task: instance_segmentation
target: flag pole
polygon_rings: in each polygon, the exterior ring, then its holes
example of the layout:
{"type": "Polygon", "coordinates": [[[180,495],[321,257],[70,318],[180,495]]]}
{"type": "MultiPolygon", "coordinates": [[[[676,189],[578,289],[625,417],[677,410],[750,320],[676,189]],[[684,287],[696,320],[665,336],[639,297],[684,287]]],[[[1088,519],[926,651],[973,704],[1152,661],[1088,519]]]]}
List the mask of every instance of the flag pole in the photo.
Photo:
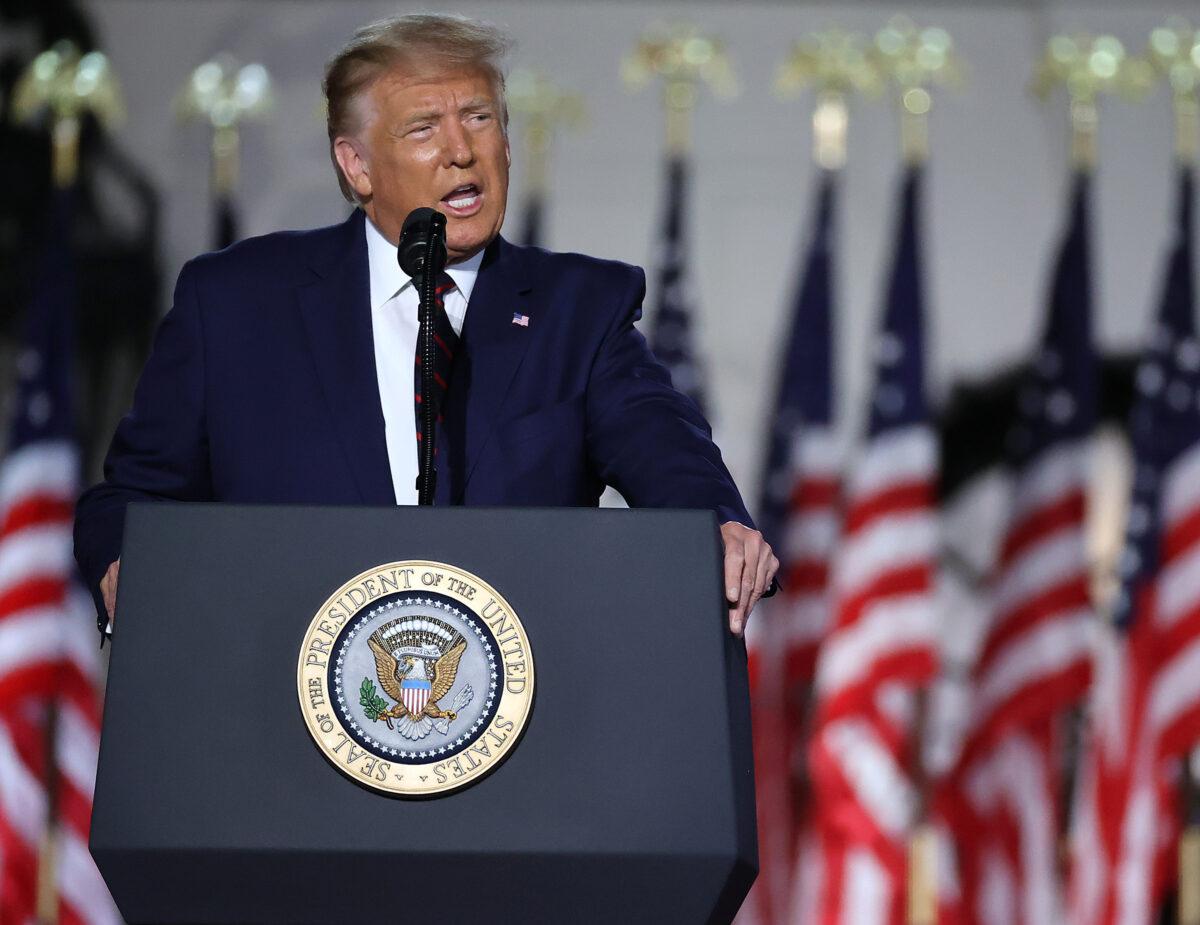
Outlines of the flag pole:
{"type": "MultiPolygon", "coordinates": [[[[876,35],[869,55],[882,79],[894,87],[900,115],[900,144],[903,163],[908,171],[921,170],[929,156],[929,119],[935,87],[959,88],[963,80],[963,67],[953,48],[952,36],[940,27],[919,28],[905,16],[893,17],[876,35]]],[[[926,686],[916,692],[915,714],[908,758],[915,787],[916,801],[907,852],[906,925],[936,925],[938,913],[937,836],[930,818],[931,781],[924,753],[930,732],[930,691],[926,686]]]]}
{"type": "Polygon", "coordinates": [[[73,187],[78,176],[80,127],[84,114],[90,114],[110,128],[123,119],[125,114],[119,88],[106,56],[95,51],[84,54],[71,41],[60,41],[34,59],[14,88],[12,102],[14,121],[30,125],[48,117],[52,144],[52,175],[55,188],[61,190],[73,187]]]}
{"type": "MultiPolygon", "coordinates": [[[[788,543],[783,538],[793,512],[793,493],[809,480],[835,477],[839,461],[810,459],[811,447],[836,433],[832,404],[834,383],[829,381],[828,407],[796,393],[794,363],[810,361],[814,351],[833,350],[830,342],[818,348],[813,340],[832,339],[832,328],[822,331],[812,300],[829,299],[828,290],[811,289],[822,272],[813,265],[817,255],[835,246],[821,238],[829,233],[831,204],[821,198],[830,195],[846,162],[850,100],[856,95],[878,97],[882,86],[878,72],[866,54],[869,37],[835,28],[809,34],[797,41],[777,69],[774,90],[779,100],[790,103],[811,91],[811,155],[821,177],[809,251],[795,306],[791,330],[784,347],[762,478],[759,525],[780,554],[782,575],[797,561],[827,560],[831,550],[815,539],[788,543]],[[798,337],[811,337],[801,353],[797,353],[798,337]]],[[[760,789],[775,785],[779,804],[787,807],[784,838],[772,841],[760,822],[760,866],[767,867],[767,844],[786,843],[788,865],[802,865],[804,829],[797,821],[810,813],[813,794],[806,748],[812,729],[817,689],[811,664],[798,674],[792,662],[806,645],[814,652],[819,645],[820,628],[795,612],[792,597],[814,590],[799,578],[751,624],[746,638],[750,659],[760,665],[758,689],[751,691],[755,738],[762,738],[762,752],[769,752],[776,766],[766,768],[756,757],[756,773],[760,789]],[[799,629],[804,642],[797,646],[791,634],[799,629]]],[[[791,878],[803,878],[808,873],[797,868],[791,878]]],[[[829,500],[831,510],[836,508],[836,499],[829,500]]]]}
{"type": "Polygon", "coordinates": [[[1200,825],[1197,821],[1198,788],[1193,764],[1196,759],[1196,753],[1194,749],[1183,762],[1184,769],[1181,784],[1182,798],[1181,802],[1185,821],[1178,845],[1178,857],[1179,875],[1177,912],[1179,925],[1200,925],[1200,825]]]}
{"type": "MultiPolygon", "coordinates": [[[[815,96],[811,117],[813,163],[825,175],[838,175],[846,165],[848,144],[849,104],[854,94],[877,98],[882,86],[879,73],[865,51],[870,43],[866,36],[834,28],[811,33],[795,43],[788,55],[778,67],[774,87],[776,97],[785,102],[795,100],[811,88],[815,96]]],[[[799,715],[807,718],[813,698],[814,686],[810,677],[802,690],[785,692],[792,707],[799,715]]],[[[789,499],[783,496],[770,500],[780,510],[785,509],[789,499]]],[[[799,780],[796,787],[797,792],[807,792],[807,781],[799,780]]],[[[796,769],[802,777],[807,763],[800,761],[796,769]]],[[[790,447],[795,434],[786,434],[784,439],[790,447]]],[[[762,492],[765,500],[771,489],[765,486],[762,492]]],[[[780,524],[772,524],[773,529],[782,529],[780,524]]]]}
{"type": "Polygon", "coordinates": [[[876,34],[871,56],[884,79],[896,86],[900,115],[900,141],[904,163],[911,167],[921,167],[927,159],[929,151],[928,121],[932,105],[932,89],[939,86],[956,89],[962,86],[965,69],[954,51],[952,39],[947,31],[939,27],[918,28],[905,16],[896,16],[876,34]]]}
{"type": "Polygon", "coordinates": [[[702,33],[693,25],[678,23],[671,25],[654,25],[647,30],[634,50],[622,63],[622,77],[627,88],[635,92],[655,80],[661,83],[665,117],[666,148],[670,157],[682,157],[691,151],[692,115],[699,98],[701,85],[706,85],[716,98],[728,100],[737,95],[738,88],[731,61],[720,39],[702,33]]]}
{"type": "Polygon", "coordinates": [[[175,112],[181,122],[202,121],[210,127],[211,188],[218,211],[217,245],[222,247],[230,244],[237,235],[232,228],[232,200],[238,184],[240,168],[240,127],[243,122],[263,118],[273,104],[270,75],[261,63],[241,64],[229,54],[221,54],[195,68],[175,100],[175,112]]]}
{"type": "MultiPolygon", "coordinates": [[[[33,124],[48,118],[51,141],[51,174],[55,197],[73,189],[79,179],[81,123],[85,116],[91,115],[108,128],[116,124],[125,116],[119,88],[106,56],[96,51],[84,53],[71,41],[61,41],[36,57],[17,83],[13,95],[13,117],[17,123],[33,124]]],[[[51,758],[46,765],[46,824],[38,855],[36,894],[36,914],[41,925],[54,925],[59,921],[60,895],[58,882],[60,841],[56,823],[58,769],[51,758]]],[[[53,757],[58,721],[57,702],[49,703],[44,735],[46,754],[53,757]]]]}
{"type": "Polygon", "coordinates": [[[817,94],[812,115],[813,161],[823,171],[839,171],[845,165],[847,153],[848,106],[849,98],[856,93],[871,97],[878,96],[882,88],[881,74],[867,53],[868,41],[863,35],[836,29],[810,34],[796,44],[778,69],[775,84],[776,96],[785,101],[797,98],[810,87],[817,94]]]}
{"type": "Polygon", "coordinates": [[[1149,39],[1148,59],[1158,78],[1166,82],[1172,95],[1175,140],[1174,147],[1176,161],[1181,168],[1195,170],[1200,152],[1200,29],[1193,28],[1187,21],[1176,18],[1153,30],[1149,39]]]}
{"type": "Polygon", "coordinates": [[[688,268],[688,199],[692,117],[702,86],[707,86],[714,96],[729,98],[737,92],[731,61],[718,38],[701,33],[692,25],[678,24],[648,28],[634,51],[622,59],[622,77],[628,89],[635,90],[654,82],[661,87],[665,118],[666,137],[665,194],[662,236],[657,247],[653,312],[649,316],[650,349],[667,370],[675,388],[694,401],[704,414],[707,406],[702,362],[695,345],[696,310],[691,302],[688,268]]]}
{"type": "Polygon", "coordinates": [[[541,73],[523,70],[512,73],[506,81],[506,98],[511,111],[524,117],[523,143],[526,186],[531,193],[540,195],[547,192],[549,153],[558,128],[577,129],[584,123],[585,115],[582,99],[578,94],[566,92],[541,73]]]}
{"type": "MultiPolygon", "coordinates": [[[[1066,93],[1070,135],[1068,162],[1072,175],[1090,177],[1096,165],[1100,97],[1116,94],[1130,99],[1141,96],[1149,86],[1149,75],[1144,61],[1127,55],[1122,43],[1112,35],[1060,34],[1049,39],[1042,59],[1035,69],[1030,90],[1044,104],[1061,87],[1066,93]]],[[[1072,854],[1070,842],[1071,816],[1081,757],[1080,730],[1085,708],[1076,704],[1062,717],[1066,733],[1062,738],[1061,777],[1055,790],[1062,796],[1064,811],[1059,815],[1057,836],[1059,867],[1065,868],[1072,854]]],[[[1095,596],[1102,583],[1092,581],[1092,603],[1100,613],[1111,613],[1109,603],[1095,596]]],[[[1109,573],[1109,563],[1103,561],[1092,564],[1093,575],[1109,573]]],[[[1121,529],[1118,524],[1114,549],[1122,548],[1121,529]]]]}
{"type": "Polygon", "coordinates": [[[866,37],[835,30],[810,34],[797,41],[777,69],[774,90],[780,101],[792,101],[812,89],[812,152],[819,174],[803,270],[791,302],[790,324],[782,340],[763,463],[757,523],[779,552],[786,587],[782,595],[761,608],[746,633],[756,774],[760,875],[746,905],[764,922],[783,921],[793,903],[804,903],[793,884],[807,879],[816,820],[807,829],[801,821],[812,805],[812,785],[806,758],[815,698],[813,671],[819,639],[831,617],[823,564],[829,561],[835,536],[802,529],[785,542],[791,523],[837,521],[841,462],[833,435],[832,282],[835,175],[845,163],[849,95],[875,75],[865,60],[866,37]]]}
{"type": "Polygon", "coordinates": [[[1142,59],[1128,55],[1119,39],[1111,35],[1063,34],[1050,38],[1042,60],[1036,68],[1031,87],[1032,92],[1044,102],[1060,87],[1067,91],[1071,129],[1070,162],[1073,170],[1091,173],[1096,161],[1096,135],[1098,124],[1098,99],[1104,95],[1118,95],[1132,100],[1141,98],[1152,84],[1153,77],[1148,63],[1142,59]]]}
{"type": "MultiPolygon", "coordinates": [[[[1147,57],[1158,77],[1168,84],[1172,99],[1175,160],[1179,170],[1194,173],[1200,156],[1200,31],[1182,19],[1173,19],[1151,32],[1147,57]]],[[[1200,925],[1200,783],[1196,778],[1195,763],[1200,757],[1200,751],[1194,748],[1183,761],[1180,785],[1180,802],[1183,824],[1178,845],[1178,889],[1177,920],[1180,925],[1200,925]]]]}
{"type": "Polygon", "coordinates": [[[523,231],[526,244],[539,244],[539,230],[530,226],[540,224],[541,205],[548,191],[550,149],[560,126],[574,131],[585,123],[585,112],[582,98],[577,94],[564,91],[542,73],[526,70],[512,72],[506,82],[506,98],[511,111],[522,116],[523,128],[522,139],[527,225],[523,231]]]}

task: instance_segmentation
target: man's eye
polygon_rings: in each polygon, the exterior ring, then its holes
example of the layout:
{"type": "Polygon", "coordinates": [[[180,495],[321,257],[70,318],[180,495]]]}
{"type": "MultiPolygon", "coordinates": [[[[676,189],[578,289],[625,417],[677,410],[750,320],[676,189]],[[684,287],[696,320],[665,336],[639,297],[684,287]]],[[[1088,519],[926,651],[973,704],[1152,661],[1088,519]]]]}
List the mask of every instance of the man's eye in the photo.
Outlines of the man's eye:
{"type": "Polygon", "coordinates": [[[426,137],[432,132],[432,125],[420,125],[419,126],[415,126],[407,133],[411,136],[426,137]]]}
{"type": "Polygon", "coordinates": [[[476,113],[471,116],[471,121],[478,123],[483,122],[487,122],[491,120],[491,113],[476,113]]]}

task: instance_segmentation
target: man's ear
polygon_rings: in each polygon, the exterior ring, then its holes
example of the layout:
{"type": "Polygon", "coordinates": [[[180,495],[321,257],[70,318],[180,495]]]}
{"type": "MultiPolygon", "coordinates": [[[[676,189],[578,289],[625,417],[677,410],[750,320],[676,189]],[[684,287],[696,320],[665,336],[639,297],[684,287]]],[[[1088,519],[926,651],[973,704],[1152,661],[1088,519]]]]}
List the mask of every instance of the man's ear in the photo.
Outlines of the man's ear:
{"type": "Polygon", "coordinates": [[[359,143],[354,139],[347,136],[338,136],[334,142],[334,153],[338,164],[345,178],[360,200],[371,197],[372,189],[368,163],[359,143]]]}

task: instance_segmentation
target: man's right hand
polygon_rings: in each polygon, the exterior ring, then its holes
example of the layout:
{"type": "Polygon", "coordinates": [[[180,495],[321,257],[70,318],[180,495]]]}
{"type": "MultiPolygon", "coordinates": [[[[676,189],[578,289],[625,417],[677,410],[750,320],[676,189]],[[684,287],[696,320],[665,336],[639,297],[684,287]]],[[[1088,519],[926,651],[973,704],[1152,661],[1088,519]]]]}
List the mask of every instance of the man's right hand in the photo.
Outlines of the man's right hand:
{"type": "Polygon", "coordinates": [[[119,559],[111,563],[100,583],[100,589],[111,626],[114,619],[120,561],[119,559]]]}

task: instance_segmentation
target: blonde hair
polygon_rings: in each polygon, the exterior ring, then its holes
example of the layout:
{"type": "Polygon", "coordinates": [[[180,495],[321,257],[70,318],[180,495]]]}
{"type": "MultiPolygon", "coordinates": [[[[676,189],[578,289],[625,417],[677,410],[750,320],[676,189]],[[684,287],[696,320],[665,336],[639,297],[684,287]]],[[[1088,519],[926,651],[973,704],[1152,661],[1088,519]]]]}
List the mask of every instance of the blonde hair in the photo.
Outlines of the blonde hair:
{"type": "Polygon", "coordinates": [[[351,203],[357,200],[335,157],[334,142],[337,137],[353,134],[361,128],[361,111],[356,104],[363,93],[382,75],[397,68],[406,68],[417,74],[436,72],[473,70],[483,73],[492,84],[501,107],[502,126],[507,130],[508,114],[504,96],[504,76],[499,63],[513,43],[504,33],[491,25],[455,15],[422,13],[397,16],[375,22],[361,28],[327,65],[323,81],[331,159],[343,194],[351,203]]]}

